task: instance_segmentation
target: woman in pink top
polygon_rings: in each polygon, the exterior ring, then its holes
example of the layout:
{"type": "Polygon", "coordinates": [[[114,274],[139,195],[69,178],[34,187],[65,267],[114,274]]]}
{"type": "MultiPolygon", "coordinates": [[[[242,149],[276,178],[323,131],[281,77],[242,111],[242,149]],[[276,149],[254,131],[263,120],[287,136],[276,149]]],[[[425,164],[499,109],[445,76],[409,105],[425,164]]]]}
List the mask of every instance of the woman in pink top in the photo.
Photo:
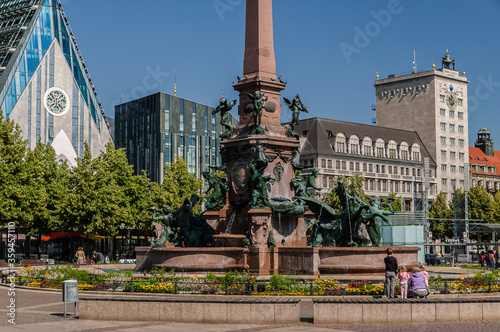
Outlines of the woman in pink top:
{"type": "Polygon", "coordinates": [[[403,298],[407,298],[408,281],[410,277],[410,276],[406,271],[406,267],[404,266],[400,266],[398,276],[398,278],[400,282],[401,297],[403,298]]]}

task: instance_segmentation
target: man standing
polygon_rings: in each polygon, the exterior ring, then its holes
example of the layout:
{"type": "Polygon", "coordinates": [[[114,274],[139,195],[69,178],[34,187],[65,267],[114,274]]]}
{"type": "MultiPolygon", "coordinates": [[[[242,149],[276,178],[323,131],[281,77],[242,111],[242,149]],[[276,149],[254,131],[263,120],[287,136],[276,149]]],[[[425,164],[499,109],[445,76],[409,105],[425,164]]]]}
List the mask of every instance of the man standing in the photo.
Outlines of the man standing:
{"type": "Polygon", "coordinates": [[[395,278],[398,270],[398,266],[397,259],[391,255],[393,254],[393,248],[387,248],[386,252],[387,256],[384,259],[386,269],[385,278],[385,291],[387,298],[394,298],[395,278]]]}

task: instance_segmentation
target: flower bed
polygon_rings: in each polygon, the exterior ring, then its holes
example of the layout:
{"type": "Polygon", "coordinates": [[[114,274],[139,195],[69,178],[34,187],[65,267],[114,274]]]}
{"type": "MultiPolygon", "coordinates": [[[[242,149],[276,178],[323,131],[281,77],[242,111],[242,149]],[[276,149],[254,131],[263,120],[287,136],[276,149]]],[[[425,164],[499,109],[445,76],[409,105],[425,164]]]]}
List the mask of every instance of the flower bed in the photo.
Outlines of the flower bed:
{"type": "MultiPolygon", "coordinates": [[[[151,277],[134,277],[131,272],[121,273],[110,273],[106,275],[90,275],[85,271],[80,271],[66,267],[60,268],[39,269],[28,267],[21,269],[16,278],[16,284],[29,287],[62,289],[63,280],[74,279],[78,280],[80,290],[86,290],[116,292],[171,293],[176,294],[210,294],[243,295],[276,296],[311,296],[384,295],[384,286],[380,283],[373,283],[369,280],[353,281],[345,283],[331,278],[323,279],[319,278],[312,281],[297,280],[289,276],[277,275],[272,276],[269,282],[255,282],[255,277],[245,272],[230,271],[220,279],[210,272],[203,278],[194,277],[178,276],[172,271],[168,272],[158,269],[150,271],[151,277]]],[[[431,277],[429,284],[431,294],[500,292],[499,275],[497,271],[487,275],[477,274],[474,278],[451,281],[443,281],[441,277],[431,277]]],[[[399,285],[396,285],[395,293],[400,294],[399,285]]]]}

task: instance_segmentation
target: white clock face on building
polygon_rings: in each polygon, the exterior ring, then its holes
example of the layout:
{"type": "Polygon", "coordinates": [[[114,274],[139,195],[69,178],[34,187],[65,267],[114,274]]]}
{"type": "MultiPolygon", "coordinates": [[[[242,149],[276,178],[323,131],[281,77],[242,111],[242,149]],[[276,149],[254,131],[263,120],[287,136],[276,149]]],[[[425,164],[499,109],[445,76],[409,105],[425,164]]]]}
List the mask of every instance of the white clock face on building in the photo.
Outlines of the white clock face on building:
{"type": "Polygon", "coordinates": [[[47,111],[51,114],[55,116],[61,116],[65,114],[69,109],[70,105],[69,98],[67,94],[63,89],[56,87],[52,87],[47,90],[44,95],[44,105],[47,111]]]}

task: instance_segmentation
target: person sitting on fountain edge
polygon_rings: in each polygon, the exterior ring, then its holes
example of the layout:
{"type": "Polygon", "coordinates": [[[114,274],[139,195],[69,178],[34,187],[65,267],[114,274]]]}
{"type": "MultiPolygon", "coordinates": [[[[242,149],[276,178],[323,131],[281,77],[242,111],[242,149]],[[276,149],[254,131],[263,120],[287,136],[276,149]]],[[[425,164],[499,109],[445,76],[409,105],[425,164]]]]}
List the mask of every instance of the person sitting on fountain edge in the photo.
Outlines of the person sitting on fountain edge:
{"type": "Polygon", "coordinates": [[[394,253],[392,248],[387,248],[386,252],[387,256],[383,259],[386,267],[385,279],[385,283],[384,285],[387,298],[394,298],[395,281],[395,277],[398,271],[398,266],[397,259],[391,255],[394,253]]]}

